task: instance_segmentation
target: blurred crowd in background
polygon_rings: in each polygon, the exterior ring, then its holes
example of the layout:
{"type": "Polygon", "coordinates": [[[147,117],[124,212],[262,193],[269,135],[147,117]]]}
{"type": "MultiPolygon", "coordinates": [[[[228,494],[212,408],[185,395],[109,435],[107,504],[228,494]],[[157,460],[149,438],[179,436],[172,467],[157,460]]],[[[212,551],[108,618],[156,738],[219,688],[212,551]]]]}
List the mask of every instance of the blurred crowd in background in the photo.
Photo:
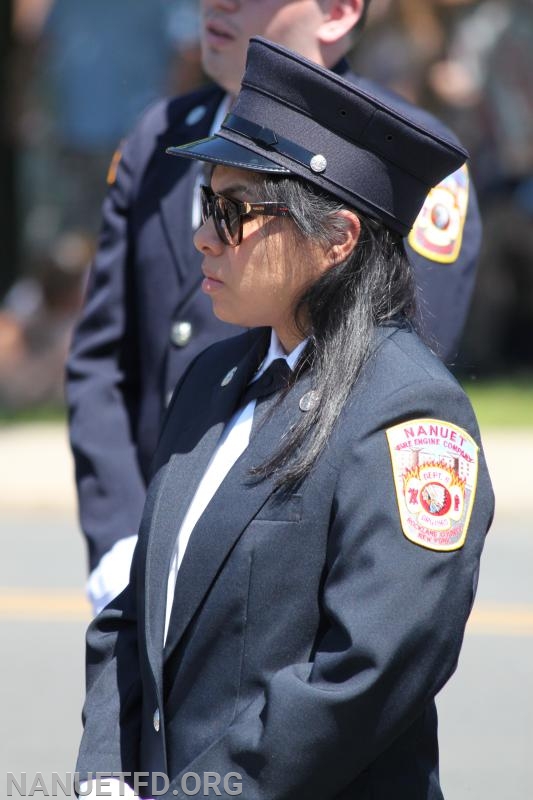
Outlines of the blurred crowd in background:
{"type": "MultiPolygon", "coordinates": [[[[118,143],[149,103],[163,95],[181,93],[202,84],[196,0],[10,0],[3,0],[0,21],[0,297],[0,410],[63,404],[63,364],[98,235],[99,217],[109,165],[118,143]]],[[[378,81],[438,115],[456,131],[471,154],[471,166],[484,220],[484,239],[471,315],[454,369],[459,375],[482,378],[533,372],[533,0],[372,0],[367,26],[350,59],[355,70],[378,81]]]]}

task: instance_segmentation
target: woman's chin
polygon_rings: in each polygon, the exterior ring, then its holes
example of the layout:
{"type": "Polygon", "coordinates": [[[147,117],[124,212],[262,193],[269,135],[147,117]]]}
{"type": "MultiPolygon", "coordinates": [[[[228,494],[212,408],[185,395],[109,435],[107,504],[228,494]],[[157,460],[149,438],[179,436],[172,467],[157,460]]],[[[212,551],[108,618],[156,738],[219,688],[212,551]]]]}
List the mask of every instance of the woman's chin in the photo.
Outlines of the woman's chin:
{"type": "Polygon", "coordinates": [[[244,323],[240,321],[239,315],[231,312],[223,303],[219,302],[217,298],[211,296],[212,304],[212,310],[215,316],[221,321],[226,323],[245,327],[244,323]]]}

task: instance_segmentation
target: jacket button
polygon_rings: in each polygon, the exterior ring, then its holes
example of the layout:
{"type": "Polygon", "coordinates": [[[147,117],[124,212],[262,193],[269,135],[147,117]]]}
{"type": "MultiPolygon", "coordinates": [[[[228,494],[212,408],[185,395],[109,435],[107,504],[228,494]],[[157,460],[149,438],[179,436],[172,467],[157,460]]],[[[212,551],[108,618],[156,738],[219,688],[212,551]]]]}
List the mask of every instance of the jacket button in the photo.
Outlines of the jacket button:
{"type": "Polygon", "coordinates": [[[160,732],[160,712],[158,708],[157,708],[154,713],[153,718],[153,725],[156,732],[160,732]]]}
{"type": "Polygon", "coordinates": [[[190,322],[186,321],[177,321],[172,324],[170,336],[172,343],[177,347],[183,347],[188,344],[192,336],[192,326],[190,322]]]}

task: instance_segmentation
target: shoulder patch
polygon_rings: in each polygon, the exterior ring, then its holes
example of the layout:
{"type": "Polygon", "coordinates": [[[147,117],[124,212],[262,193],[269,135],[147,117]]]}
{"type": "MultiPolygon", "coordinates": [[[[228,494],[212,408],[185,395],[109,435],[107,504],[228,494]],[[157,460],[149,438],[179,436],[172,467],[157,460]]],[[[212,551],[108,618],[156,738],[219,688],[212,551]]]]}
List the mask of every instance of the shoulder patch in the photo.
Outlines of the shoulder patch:
{"type": "Polygon", "coordinates": [[[116,180],[118,167],[122,158],[122,142],[114,153],[111,160],[108,170],[106,180],[107,184],[110,186],[114,185],[116,180]]]}
{"type": "Polygon", "coordinates": [[[461,249],[465,221],[467,213],[469,186],[469,175],[467,167],[463,165],[460,169],[446,178],[430,191],[408,237],[408,243],[416,253],[432,261],[444,264],[456,262],[461,249]]]}
{"type": "Polygon", "coordinates": [[[423,418],[408,421],[390,428],[386,431],[391,457],[393,474],[403,532],[410,541],[429,549],[439,551],[451,551],[461,548],[465,542],[477,484],[478,460],[478,446],[466,431],[446,421],[423,418]]]}

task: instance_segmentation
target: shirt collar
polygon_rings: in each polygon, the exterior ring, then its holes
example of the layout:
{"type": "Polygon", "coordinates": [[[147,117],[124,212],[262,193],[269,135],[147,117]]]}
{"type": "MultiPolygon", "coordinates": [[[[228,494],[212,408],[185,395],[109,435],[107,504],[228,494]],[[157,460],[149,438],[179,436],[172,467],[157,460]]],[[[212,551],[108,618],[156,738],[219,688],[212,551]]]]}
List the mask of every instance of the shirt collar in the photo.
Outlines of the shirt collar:
{"type": "Polygon", "coordinates": [[[260,377],[274,360],[282,358],[286,361],[291,370],[293,370],[307,344],[308,338],[301,342],[288,354],[284,351],[283,347],[275,331],[272,328],[271,333],[269,348],[264,359],[252,380],[253,382],[260,377]]]}
{"type": "Polygon", "coordinates": [[[229,94],[225,94],[220,103],[213,119],[209,135],[213,135],[218,132],[232,104],[232,99],[229,94]]]}

